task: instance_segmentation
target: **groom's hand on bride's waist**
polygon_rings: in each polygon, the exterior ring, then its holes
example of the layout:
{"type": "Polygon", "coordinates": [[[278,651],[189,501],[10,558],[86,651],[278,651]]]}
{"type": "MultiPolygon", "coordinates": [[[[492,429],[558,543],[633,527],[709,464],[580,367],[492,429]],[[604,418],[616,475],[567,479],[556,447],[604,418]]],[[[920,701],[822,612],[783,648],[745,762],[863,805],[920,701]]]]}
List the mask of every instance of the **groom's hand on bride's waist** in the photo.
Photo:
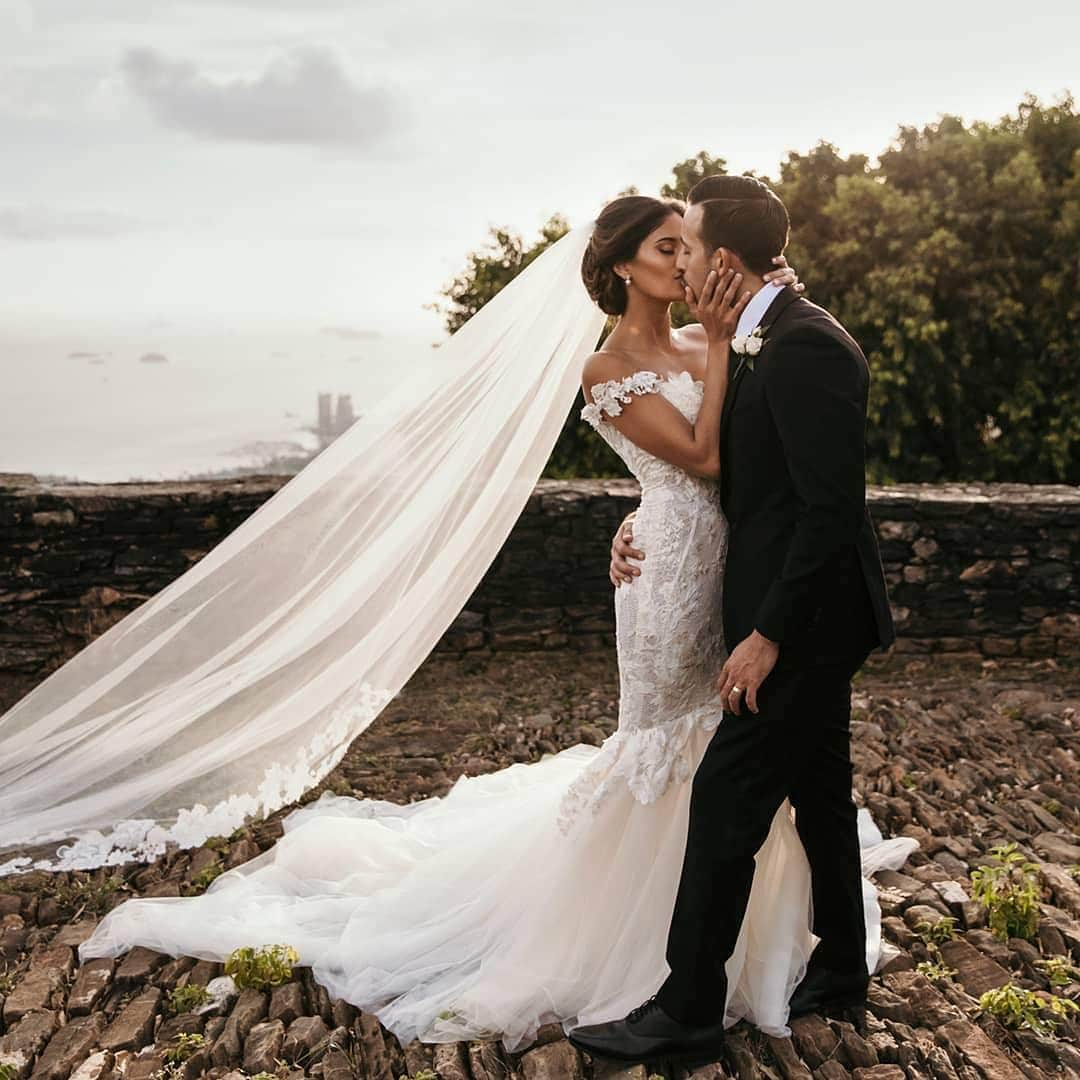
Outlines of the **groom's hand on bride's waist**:
{"type": "Polygon", "coordinates": [[[617,529],[611,548],[612,555],[608,576],[617,589],[622,583],[630,583],[635,576],[640,575],[640,568],[631,565],[627,559],[643,560],[646,556],[643,552],[633,546],[633,534],[632,525],[634,516],[632,512],[617,529]]]}
{"type": "Polygon", "coordinates": [[[779,654],[779,645],[755,630],[730,653],[717,681],[718,692],[724,709],[740,715],[744,696],[747,707],[754,713],[758,714],[757,693],[775,665],[779,654]]]}

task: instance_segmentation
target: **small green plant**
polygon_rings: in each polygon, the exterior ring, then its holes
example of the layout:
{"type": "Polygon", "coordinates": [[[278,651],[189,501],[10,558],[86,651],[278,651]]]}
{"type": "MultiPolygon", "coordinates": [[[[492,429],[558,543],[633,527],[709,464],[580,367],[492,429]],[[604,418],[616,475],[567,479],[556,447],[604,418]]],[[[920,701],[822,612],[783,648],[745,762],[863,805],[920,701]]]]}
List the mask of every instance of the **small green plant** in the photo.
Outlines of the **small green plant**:
{"type": "Polygon", "coordinates": [[[916,970],[932,982],[939,982],[951,978],[957,974],[956,970],[947,966],[938,954],[939,958],[933,961],[921,961],[916,966],[916,970]]]}
{"type": "Polygon", "coordinates": [[[212,1001],[212,996],[205,986],[189,984],[173,989],[168,996],[168,1004],[171,1011],[175,1014],[190,1012],[212,1001]]]}
{"type": "Polygon", "coordinates": [[[1059,815],[1062,809],[1062,805],[1060,801],[1054,798],[1050,798],[1044,805],[1044,809],[1051,814],[1056,816],[1059,815]]]}
{"type": "Polygon", "coordinates": [[[284,943],[259,947],[240,947],[229,954],[224,966],[224,974],[232,976],[238,988],[266,989],[286,983],[292,978],[293,969],[299,962],[299,955],[293,947],[284,943]]]}
{"type": "Polygon", "coordinates": [[[1030,941],[1034,939],[1038,929],[1041,892],[1037,875],[1038,865],[1026,859],[1014,842],[990,848],[992,863],[975,869],[971,874],[974,898],[985,904],[988,909],[990,930],[1001,940],[1017,937],[1030,941]]]}
{"type": "Polygon", "coordinates": [[[181,1065],[190,1058],[205,1045],[205,1040],[203,1035],[199,1033],[180,1033],[175,1037],[175,1041],[165,1050],[163,1056],[166,1064],[176,1066],[181,1065]]]}
{"type": "Polygon", "coordinates": [[[229,838],[220,835],[210,837],[204,842],[202,846],[207,849],[219,852],[224,852],[229,847],[229,838]]]}
{"type": "Polygon", "coordinates": [[[900,778],[900,782],[905,789],[910,790],[917,788],[917,781],[909,774],[905,774],[900,778]]]}
{"type": "Polygon", "coordinates": [[[89,878],[79,878],[69,883],[59,885],[55,892],[55,898],[63,913],[68,917],[75,918],[86,912],[101,916],[110,910],[117,892],[121,889],[124,883],[122,878],[114,875],[99,881],[89,878]]]}
{"type": "Polygon", "coordinates": [[[17,970],[5,961],[3,966],[0,970],[0,996],[6,996],[14,987],[17,976],[17,970]]]}
{"type": "Polygon", "coordinates": [[[405,1076],[399,1077],[399,1080],[438,1080],[438,1076],[433,1070],[427,1069],[423,1069],[410,1076],[405,1076]]]}
{"type": "Polygon", "coordinates": [[[0,1064],[0,1080],[18,1080],[19,1072],[14,1064],[0,1064]]]}
{"type": "Polygon", "coordinates": [[[1049,958],[1035,962],[1035,967],[1043,972],[1052,986],[1065,986],[1080,979],[1080,969],[1071,964],[1065,956],[1054,956],[1049,958]]]}
{"type": "Polygon", "coordinates": [[[1073,877],[1080,880],[1080,864],[1072,864],[1065,868],[1067,872],[1073,877]]]}
{"type": "Polygon", "coordinates": [[[994,1017],[1005,1027],[1014,1030],[1029,1030],[1038,1035],[1052,1037],[1060,1023],[1069,1015],[1080,1013],[1080,1006],[1071,1000],[1053,995],[1042,997],[1011,982],[1003,986],[987,991],[979,997],[978,1010],[994,1017]]]}
{"type": "Polygon", "coordinates": [[[184,890],[186,895],[194,895],[204,892],[211,883],[224,872],[224,868],[218,861],[209,865],[193,878],[184,890]]]}
{"type": "Polygon", "coordinates": [[[945,916],[935,922],[923,921],[916,925],[915,930],[927,947],[929,959],[916,964],[916,970],[933,982],[938,982],[955,976],[958,972],[946,964],[939,945],[956,938],[956,919],[950,916],[945,916]]]}
{"type": "Polygon", "coordinates": [[[945,916],[936,922],[922,921],[916,925],[915,931],[928,946],[936,946],[956,938],[956,919],[951,916],[945,916]]]}

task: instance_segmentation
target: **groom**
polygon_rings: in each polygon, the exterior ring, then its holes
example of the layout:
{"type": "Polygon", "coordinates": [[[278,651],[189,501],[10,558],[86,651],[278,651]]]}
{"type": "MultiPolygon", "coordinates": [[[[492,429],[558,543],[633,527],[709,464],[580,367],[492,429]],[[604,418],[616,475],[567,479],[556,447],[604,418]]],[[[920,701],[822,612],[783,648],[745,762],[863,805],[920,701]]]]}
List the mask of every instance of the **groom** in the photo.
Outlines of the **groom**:
{"type": "MultiPolygon", "coordinates": [[[[654,996],[619,1021],[576,1028],[570,1041],[593,1053],[628,1060],[713,1054],[722,1049],[727,960],[734,950],[750,894],[755,858],[785,797],[790,799],[812,874],[813,931],[819,938],[805,977],[791,997],[791,1015],[864,1004],[868,980],[860,857],[849,743],[851,679],[873,649],[887,647],[895,638],[875,534],[865,503],[864,441],[869,373],[864,354],[836,319],[789,288],[778,289],[761,281],[787,243],[790,220],[781,199],[764,184],[750,177],[716,176],[703,179],[689,194],[679,266],[692,299],[700,294],[709,270],[740,272],[753,296],[739,320],[721,429],[721,499],[729,527],[723,601],[724,632],[730,655],[716,682],[725,713],[693,779],[685,857],[665,954],[671,973],[654,996]]],[[[613,546],[613,573],[625,578],[637,571],[624,560],[644,557],[623,540],[624,524],[613,546]]]]}

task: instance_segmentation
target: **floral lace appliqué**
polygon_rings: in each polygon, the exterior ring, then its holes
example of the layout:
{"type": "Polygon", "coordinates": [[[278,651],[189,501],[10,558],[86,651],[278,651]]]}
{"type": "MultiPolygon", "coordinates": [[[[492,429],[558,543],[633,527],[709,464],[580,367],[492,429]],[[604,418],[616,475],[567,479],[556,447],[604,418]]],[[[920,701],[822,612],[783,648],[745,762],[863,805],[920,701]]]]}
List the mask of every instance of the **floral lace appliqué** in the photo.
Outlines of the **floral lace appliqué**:
{"type": "Polygon", "coordinates": [[[722,711],[718,702],[697,707],[673,722],[636,730],[619,729],[606,739],[597,755],[571,784],[561,799],[557,817],[559,828],[564,834],[593,816],[616,785],[625,784],[637,802],[648,805],[664,795],[672,782],[687,783],[693,777],[694,763],[689,752],[690,737],[699,725],[704,732],[714,730],[721,721],[722,711]]]}
{"type": "Polygon", "coordinates": [[[599,428],[605,411],[611,417],[621,415],[622,405],[630,401],[633,395],[640,395],[658,390],[660,379],[657,373],[647,370],[640,370],[620,380],[611,380],[593,385],[590,389],[593,402],[585,405],[580,412],[580,417],[595,428],[599,428]]]}

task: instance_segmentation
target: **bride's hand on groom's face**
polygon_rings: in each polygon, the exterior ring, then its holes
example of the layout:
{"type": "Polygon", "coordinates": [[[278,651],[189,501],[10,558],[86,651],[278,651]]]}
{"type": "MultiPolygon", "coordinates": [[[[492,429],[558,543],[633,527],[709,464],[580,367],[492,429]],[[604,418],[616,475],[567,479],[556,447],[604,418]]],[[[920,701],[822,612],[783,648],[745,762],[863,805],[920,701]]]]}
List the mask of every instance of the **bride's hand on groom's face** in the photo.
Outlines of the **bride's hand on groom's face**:
{"type": "MultiPolygon", "coordinates": [[[[794,291],[801,294],[805,291],[805,285],[800,282],[796,271],[789,266],[784,255],[778,255],[771,260],[778,268],[762,275],[763,280],[767,283],[773,283],[778,286],[791,286],[794,291]]],[[[688,282],[684,280],[683,284],[686,303],[693,318],[701,322],[701,316],[699,312],[699,299],[693,291],[688,282]]]]}
{"type": "Polygon", "coordinates": [[[717,686],[723,708],[740,716],[744,693],[746,706],[754,713],[758,714],[757,692],[775,666],[779,653],[779,645],[765,637],[755,630],[731,652],[717,680],[717,686]]]}
{"type": "Polygon", "coordinates": [[[634,577],[640,575],[640,569],[631,565],[627,560],[631,558],[643,561],[645,554],[632,546],[633,542],[632,521],[628,519],[618,528],[612,543],[612,555],[609,570],[609,577],[616,589],[623,583],[631,583],[634,577]]]}
{"type": "MultiPolygon", "coordinates": [[[[741,290],[743,275],[729,268],[719,272],[712,270],[707,276],[700,296],[696,298],[696,305],[691,305],[692,312],[697,317],[711,342],[727,342],[734,336],[740,315],[753,295],[749,291],[741,290]]],[[[690,287],[685,286],[688,305],[693,295],[690,287]]]]}

